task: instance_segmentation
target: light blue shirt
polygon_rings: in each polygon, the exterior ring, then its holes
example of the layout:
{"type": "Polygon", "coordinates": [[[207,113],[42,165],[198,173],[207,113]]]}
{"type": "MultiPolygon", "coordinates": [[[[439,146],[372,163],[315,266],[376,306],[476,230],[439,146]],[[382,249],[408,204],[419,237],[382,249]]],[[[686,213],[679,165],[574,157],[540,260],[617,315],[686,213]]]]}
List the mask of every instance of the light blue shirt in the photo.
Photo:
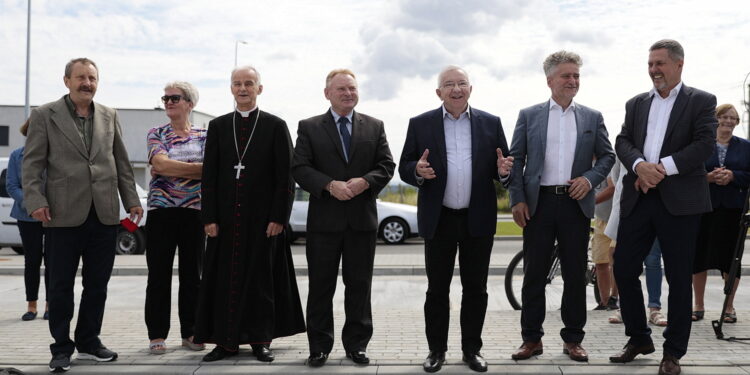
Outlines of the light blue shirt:
{"type": "Polygon", "coordinates": [[[471,123],[469,107],[456,119],[442,106],[446,149],[447,165],[446,186],[443,199],[443,205],[448,208],[457,209],[469,208],[472,183],[472,156],[471,123]]]}
{"type": "Polygon", "coordinates": [[[11,217],[15,218],[16,220],[28,222],[36,222],[37,220],[31,217],[26,211],[23,202],[23,194],[21,180],[21,168],[22,164],[24,147],[20,147],[12,152],[9,159],[6,175],[6,188],[9,195],[13,198],[14,202],[11,212],[11,217]]]}
{"type": "MultiPolygon", "coordinates": [[[[343,153],[348,163],[348,156],[345,149],[343,148],[344,142],[343,137],[339,130],[339,126],[338,121],[342,116],[338,114],[330,107],[330,111],[334,119],[334,122],[337,134],[339,134],[342,146],[343,153]]],[[[349,132],[350,136],[352,135],[352,125],[353,111],[349,113],[345,116],[349,120],[346,126],[349,132]]]]}

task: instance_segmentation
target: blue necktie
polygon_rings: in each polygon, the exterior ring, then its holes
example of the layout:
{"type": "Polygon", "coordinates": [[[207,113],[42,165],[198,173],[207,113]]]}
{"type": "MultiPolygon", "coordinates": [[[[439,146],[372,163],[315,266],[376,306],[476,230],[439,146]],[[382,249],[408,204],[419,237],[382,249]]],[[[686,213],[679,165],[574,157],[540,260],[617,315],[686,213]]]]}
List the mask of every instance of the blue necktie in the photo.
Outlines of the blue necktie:
{"type": "Polygon", "coordinates": [[[347,117],[340,117],[338,121],[339,126],[339,130],[343,141],[344,153],[346,158],[348,162],[349,151],[351,143],[351,135],[346,125],[349,122],[347,117]]]}

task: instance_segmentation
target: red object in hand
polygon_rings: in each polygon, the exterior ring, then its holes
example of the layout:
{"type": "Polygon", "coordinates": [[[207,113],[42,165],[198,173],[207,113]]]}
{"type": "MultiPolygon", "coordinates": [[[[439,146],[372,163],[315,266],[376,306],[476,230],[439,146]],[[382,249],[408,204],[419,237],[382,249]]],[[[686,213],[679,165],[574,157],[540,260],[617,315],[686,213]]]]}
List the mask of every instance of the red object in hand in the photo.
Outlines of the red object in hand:
{"type": "Polygon", "coordinates": [[[133,233],[134,232],[138,229],[138,226],[132,221],[128,218],[126,217],[120,221],[121,225],[129,232],[133,233]]]}

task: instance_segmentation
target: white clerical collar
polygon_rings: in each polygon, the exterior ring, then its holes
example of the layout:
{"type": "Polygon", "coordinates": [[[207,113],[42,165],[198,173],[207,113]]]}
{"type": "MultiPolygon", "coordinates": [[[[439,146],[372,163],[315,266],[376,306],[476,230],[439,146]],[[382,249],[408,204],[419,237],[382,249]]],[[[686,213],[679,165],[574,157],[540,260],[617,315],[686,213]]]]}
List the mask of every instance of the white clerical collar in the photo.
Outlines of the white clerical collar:
{"type": "Polygon", "coordinates": [[[560,105],[552,98],[550,98],[549,104],[551,109],[556,107],[561,109],[560,110],[564,112],[568,110],[569,109],[573,111],[575,111],[576,105],[574,101],[572,100],[568,107],[564,110],[563,110],[561,105],[560,105]]]}
{"type": "MultiPolygon", "coordinates": [[[[338,123],[340,117],[341,118],[342,117],[335,111],[331,108],[329,108],[329,110],[332,115],[334,119],[334,123],[338,123]]],[[[343,117],[346,117],[351,125],[353,123],[352,118],[353,120],[353,110],[343,117]]]]}
{"type": "MultiPolygon", "coordinates": [[[[470,105],[467,104],[467,106],[466,110],[459,114],[459,115],[455,120],[459,119],[465,114],[469,119],[471,118],[470,105]]],[[[449,113],[446,109],[444,105],[441,106],[442,109],[443,117],[444,119],[448,114],[453,120],[453,115],[449,113]]]]}
{"type": "Polygon", "coordinates": [[[258,108],[257,104],[255,107],[250,110],[246,111],[238,110],[240,109],[236,108],[236,111],[240,113],[243,118],[245,118],[249,117],[250,113],[254,111],[258,108]]]}
{"type": "Polygon", "coordinates": [[[661,99],[666,100],[676,96],[679,92],[681,89],[683,85],[682,81],[680,81],[670,92],[667,98],[662,98],[657,89],[654,86],[649,92],[649,96],[652,97],[657,96],[661,99]]]}

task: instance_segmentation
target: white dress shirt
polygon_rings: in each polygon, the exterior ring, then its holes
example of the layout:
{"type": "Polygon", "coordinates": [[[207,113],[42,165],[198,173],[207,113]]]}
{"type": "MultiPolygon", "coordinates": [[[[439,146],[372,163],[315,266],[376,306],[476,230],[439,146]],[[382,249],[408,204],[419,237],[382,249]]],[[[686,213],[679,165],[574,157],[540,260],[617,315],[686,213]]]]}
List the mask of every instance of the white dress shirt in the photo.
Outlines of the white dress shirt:
{"type": "Polygon", "coordinates": [[[552,99],[550,99],[550,105],[547,132],[547,138],[544,163],[540,183],[541,186],[569,185],[568,181],[571,179],[572,168],[577,139],[577,127],[575,115],[576,103],[572,101],[564,111],[561,106],[552,99]]]}
{"type": "Polygon", "coordinates": [[[443,205],[449,208],[456,209],[461,209],[469,207],[472,183],[472,155],[471,124],[469,106],[464,112],[460,114],[458,118],[455,118],[442,106],[446,148],[447,166],[446,186],[443,201],[443,205]]]}
{"type": "Polygon", "coordinates": [[[645,161],[653,163],[662,163],[668,175],[673,175],[679,173],[671,155],[660,159],[660,155],[671,112],[682,85],[681,81],[671,90],[667,98],[662,98],[656,89],[652,88],[649,93],[652,98],[647,125],[647,131],[644,145],[643,154],[646,159],[638,158],[633,164],[632,168],[634,171],[638,163],[645,161]]]}

